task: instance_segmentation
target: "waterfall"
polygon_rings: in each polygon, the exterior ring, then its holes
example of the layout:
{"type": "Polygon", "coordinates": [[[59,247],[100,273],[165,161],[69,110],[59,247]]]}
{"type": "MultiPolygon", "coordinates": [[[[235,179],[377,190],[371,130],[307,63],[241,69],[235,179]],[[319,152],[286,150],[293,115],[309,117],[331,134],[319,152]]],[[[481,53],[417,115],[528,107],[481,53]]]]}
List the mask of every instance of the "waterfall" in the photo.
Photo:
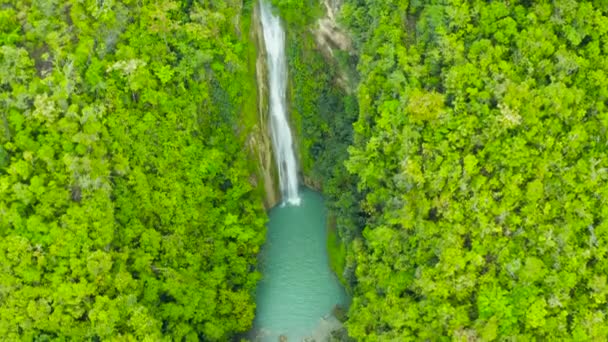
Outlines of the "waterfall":
{"type": "Polygon", "coordinates": [[[298,192],[297,164],[293,146],[293,140],[287,119],[286,102],[287,70],[285,52],[285,35],[279,18],[273,14],[270,5],[263,0],[260,3],[264,40],[267,53],[267,62],[269,73],[269,92],[270,96],[269,103],[271,136],[279,175],[280,187],[284,202],[293,205],[299,205],[300,199],[298,192]]]}

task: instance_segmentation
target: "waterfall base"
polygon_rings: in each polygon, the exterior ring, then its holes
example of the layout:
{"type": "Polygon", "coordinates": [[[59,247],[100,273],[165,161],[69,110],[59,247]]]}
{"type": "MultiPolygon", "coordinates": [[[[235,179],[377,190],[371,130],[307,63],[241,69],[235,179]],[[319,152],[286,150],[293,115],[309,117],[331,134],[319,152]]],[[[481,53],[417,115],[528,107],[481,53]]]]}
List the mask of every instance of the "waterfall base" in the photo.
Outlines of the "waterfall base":
{"type": "Polygon", "coordinates": [[[338,321],[332,315],[332,311],[336,305],[346,306],[347,300],[346,293],[329,267],[326,245],[326,209],[321,195],[305,188],[300,192],[301,198],[300,206],[281,206],[271,209],[266,243],[260,254],[260,264],[263,278],[258,285],[256,297],[257,309],[251,338],[255,341],[278,341],[280,336],[284,335],[288,341],[300,341],[308,337],[321,336],[341,327],[338,321]]]}

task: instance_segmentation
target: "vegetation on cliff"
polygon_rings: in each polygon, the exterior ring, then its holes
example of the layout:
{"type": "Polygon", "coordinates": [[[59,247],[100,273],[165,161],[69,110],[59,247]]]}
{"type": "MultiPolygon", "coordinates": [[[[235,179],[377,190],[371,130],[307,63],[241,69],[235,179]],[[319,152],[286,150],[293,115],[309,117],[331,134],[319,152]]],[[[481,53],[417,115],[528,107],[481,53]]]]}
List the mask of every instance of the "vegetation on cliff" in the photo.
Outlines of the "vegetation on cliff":
{"type": "Polygon", "coordinates": [[[353,263],[346,262],[346,247],[363,224],[359,206],[359,194],[356,188],[356,177],[346,171],[345,162],[348,158],[348,147],[353,144],[353,124],[357,118],[358,106],[355,94],[350,93],[350,86],[356,82],[355,71],[356,60],[351,51],[345,51],[338,48],[333,50],[333,55],[328,55],[326,51],[335,47],[321,47],[315,37],[318,26],[317,20],[321,17],[317,2],[304,2],[300,5],[291,7],[277,4],[281,17],[286,18],[288,68],[290,87],[289,95],[291,120],[298,139],[298,145],[302,172],[309,184],[321,191],[326,199],[331,224],[328,228],[328,239],[332,241],[328,245],[332,268],[345,285],[354,284],[354,274],[353,263]],[[290,20],[298,13],[306,13],[306,20],[290,20]],[[302,5],[307,9],[299,9],[302,5]]]}

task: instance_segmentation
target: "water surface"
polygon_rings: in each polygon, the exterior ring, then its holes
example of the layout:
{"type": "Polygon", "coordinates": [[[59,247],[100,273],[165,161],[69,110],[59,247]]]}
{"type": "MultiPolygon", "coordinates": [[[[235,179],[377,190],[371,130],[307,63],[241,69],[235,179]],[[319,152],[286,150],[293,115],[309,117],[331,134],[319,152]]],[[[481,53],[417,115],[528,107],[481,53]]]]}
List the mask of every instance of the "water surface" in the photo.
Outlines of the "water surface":
{"type": "Polygon", "coordinates": [[[267,241],[261,252],[260,259],[263,277],[257,288],[257,308],[254,329],[259,341],[277,341],[280,335],[288,336],[288,341],[299,341],[308,336],[320,336],[336,324],[335,318],[331,317],[332,308],[337,304],[345,305],[346,295],[336,277],[329,268],[326,246],[326,209],[321,195],[308,189],[300,191],[301,202],[300,206],[277,206],[269,212],[270,220],[268,226],[267,241]]]}

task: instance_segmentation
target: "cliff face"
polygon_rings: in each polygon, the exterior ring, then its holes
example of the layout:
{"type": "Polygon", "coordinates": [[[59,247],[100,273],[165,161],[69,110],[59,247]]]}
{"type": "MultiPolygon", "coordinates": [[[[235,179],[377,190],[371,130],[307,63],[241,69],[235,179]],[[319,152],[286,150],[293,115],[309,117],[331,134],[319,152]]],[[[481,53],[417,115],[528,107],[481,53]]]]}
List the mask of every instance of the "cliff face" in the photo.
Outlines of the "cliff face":
{"type": "MultiPolygon", "coordinates": [[[[255,4],[252,16],[250,33],[250,41],[255,44],[257,53],[256,57],[257,105],[257,121],[252,129],[248,139],[248,147],[255,161],[257,172],[253,181],[257,184],[261,182],[264,192],[264,205],[268,209],[279,203],[280,197],[278,174],[274,157],[269,125],[267,64],[263,33],[260,18],[259,5],[255,4]]],[[[338,70],[335,77],[334,83],[348,93],[352,93],[353,91],[347,72],[337,62],[336,51],[351,53],[352,49],[352,40],[338,24],[336,18],[343,0],[320,0],[326,9],[325,15],[317,20],[315,24],[299,33],[309,35],[314,39],[315,45],[308,47],[315,50],[323,56],[327,63],[338,70]]],[[[301,178],[306,185],[317,190],[322,190],[322,181],[311,176],[306,172],[302,172],[301,178]]],[[[300,129],[293,129],[297,158],[301,161],[302,154],[301,147],[302,138],[300,129]]],[[[298,127],[301,123],[290,116],[291,127],[298,127]]],[[[287,100],[291,103],[291,97],[287,100]]]]}
{"type": "Polygon", "coordinates": [[[275,164],[270,133],[268,113],[268,87],[267,72],[266,53],[264,47],[263,33],[260,18],[259,7],[256,5],[253,12],[252,22],[250,35],[257,48],[256,67],[258,120],[254,126],[249,136],[248,142],[248,146],[250,150],[257,162],[258,178],[256,181],[262,181],[264,192],[264,205],[268,209],[276,205],[280,200],[278,176],[275,164]]]}
{"type": "Polygon", "coordinates": [[[317,21],[317,27],[314,32],[319,48],[324,52],[332,56],[335,49],[343,50],[347,51],[351,50],[351,40],[347,34],[340,28],[336,20],[336,16],[340,10],[342,4],[342,0],[322,0],[323,3],[326,9],[326,15],[317,21]]]}
{"type": "MultiPolygon", "coordinates": [[[[352,41],[348,34],[339,25],[336,18],[342,5],[342,0],[321,0],[326,9],[326,13],[324,17],[318,19],[313,32],[318,49],[330,64],[337,65],[335,58],[335,51],[344,51],[348,53],[352,53],[352,41]]],[[[350,84],[347,73],[343,70],[339,70],[337,79],[335,80],[337,85],[344,89],[348,93],[352,93],[354,90],[350,84]]]]}

